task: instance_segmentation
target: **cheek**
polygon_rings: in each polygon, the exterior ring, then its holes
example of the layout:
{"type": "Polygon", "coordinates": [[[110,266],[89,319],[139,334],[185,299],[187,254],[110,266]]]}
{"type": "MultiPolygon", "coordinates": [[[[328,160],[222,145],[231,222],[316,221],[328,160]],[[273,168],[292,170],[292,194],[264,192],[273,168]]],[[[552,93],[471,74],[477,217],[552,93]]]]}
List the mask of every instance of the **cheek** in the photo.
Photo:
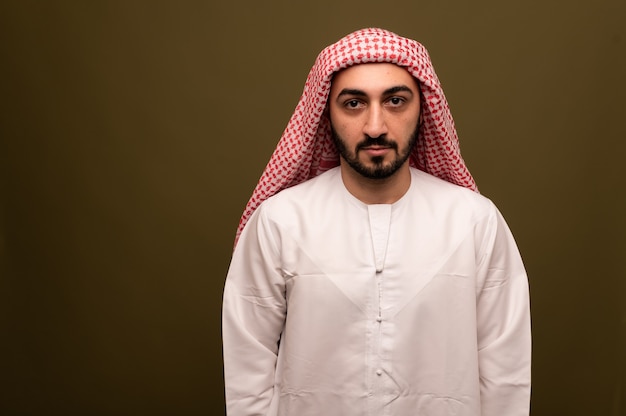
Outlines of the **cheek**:
{"type": "Polygon", "coordinates": [[[402,130],[411,134],[412,134],[417,127],[419,123],[419,116],[417,117],[407,117],[403,120],[402,121],[402,130]]]}
{"type": "Polygon", "coordinates": [[[357,125],[347,123],[341,126],[337,132],[344,141],[349,144],[354,144],[362,140],[364,136],[361,129],[359,129],[357,125]]]}
{"type": "Polygon", "coordinates": [[[338,135],[344,139],[348,139],[355,134],[355,123],[349,121],[341,118],[332,118],[331,121],[332,126],[338,135]]]}

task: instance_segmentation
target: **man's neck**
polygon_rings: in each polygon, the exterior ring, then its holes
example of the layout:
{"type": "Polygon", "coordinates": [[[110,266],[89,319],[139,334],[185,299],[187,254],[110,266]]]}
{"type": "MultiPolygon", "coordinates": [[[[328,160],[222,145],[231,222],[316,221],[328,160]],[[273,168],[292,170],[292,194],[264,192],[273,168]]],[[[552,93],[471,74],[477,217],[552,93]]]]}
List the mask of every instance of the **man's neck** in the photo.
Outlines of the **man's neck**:
{"type": "Polygon", "coordinates": [[[399,200],[408,191],[411,181],[411,176],[408,162],[392,175],[384,179],[370,179],[363,176],[355,171],[346,163],[342,161],[340,167],[344,185],[349,192],[355,197],[366,204],[392,204],[399,200]]]}

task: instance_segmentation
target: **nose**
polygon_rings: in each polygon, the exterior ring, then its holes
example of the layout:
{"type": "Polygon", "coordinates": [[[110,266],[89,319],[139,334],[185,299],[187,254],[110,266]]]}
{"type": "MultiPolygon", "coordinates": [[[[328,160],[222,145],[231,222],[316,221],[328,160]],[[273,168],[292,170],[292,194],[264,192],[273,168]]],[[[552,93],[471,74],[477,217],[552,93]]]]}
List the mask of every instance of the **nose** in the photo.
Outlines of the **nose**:
{"type": "Polygon", "coordinates": [[[364,134],[374,138],[379,137],[387,133],[387,127],[383,108],[379,105],[372,105],[368,108],[367,117],[363,130],[364,134]]]}

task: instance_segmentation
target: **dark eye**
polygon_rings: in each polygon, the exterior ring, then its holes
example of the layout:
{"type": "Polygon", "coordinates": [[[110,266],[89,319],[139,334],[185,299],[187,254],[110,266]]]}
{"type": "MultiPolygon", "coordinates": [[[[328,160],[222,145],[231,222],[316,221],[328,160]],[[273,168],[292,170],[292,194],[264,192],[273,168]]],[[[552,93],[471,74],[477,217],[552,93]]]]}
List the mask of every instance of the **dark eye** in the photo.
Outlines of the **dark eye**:
{"type": "Polygon", "coordinates": [[[404,100],[402,98],[398,97],[391,97],[389,101],[392,105],[396,106],[402,104],[402,103],[404,100]]]}
{"type": "Polygon", "coordinates": [[[346,103],[346,105],[347,107],[352,108],[357,108],[359,105],[359,101],[355,100],[351,100],[346,103]]]}

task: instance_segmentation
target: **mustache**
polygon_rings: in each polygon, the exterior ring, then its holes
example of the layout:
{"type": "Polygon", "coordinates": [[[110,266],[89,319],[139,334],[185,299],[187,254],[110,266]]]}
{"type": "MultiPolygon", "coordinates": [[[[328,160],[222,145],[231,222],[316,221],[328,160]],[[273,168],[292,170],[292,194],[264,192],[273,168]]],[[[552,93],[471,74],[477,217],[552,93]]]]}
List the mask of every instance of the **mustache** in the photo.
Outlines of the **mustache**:
{"type": "Polygon", "coordinates": [[[364,148],[373,146],[388,147],[397,150],[397,143],[393,141],[389,140],[384,136],[380,136],[373,138],[367,135],[364,140],[358,143],[356,147],[356,152],[364,148]]]}

